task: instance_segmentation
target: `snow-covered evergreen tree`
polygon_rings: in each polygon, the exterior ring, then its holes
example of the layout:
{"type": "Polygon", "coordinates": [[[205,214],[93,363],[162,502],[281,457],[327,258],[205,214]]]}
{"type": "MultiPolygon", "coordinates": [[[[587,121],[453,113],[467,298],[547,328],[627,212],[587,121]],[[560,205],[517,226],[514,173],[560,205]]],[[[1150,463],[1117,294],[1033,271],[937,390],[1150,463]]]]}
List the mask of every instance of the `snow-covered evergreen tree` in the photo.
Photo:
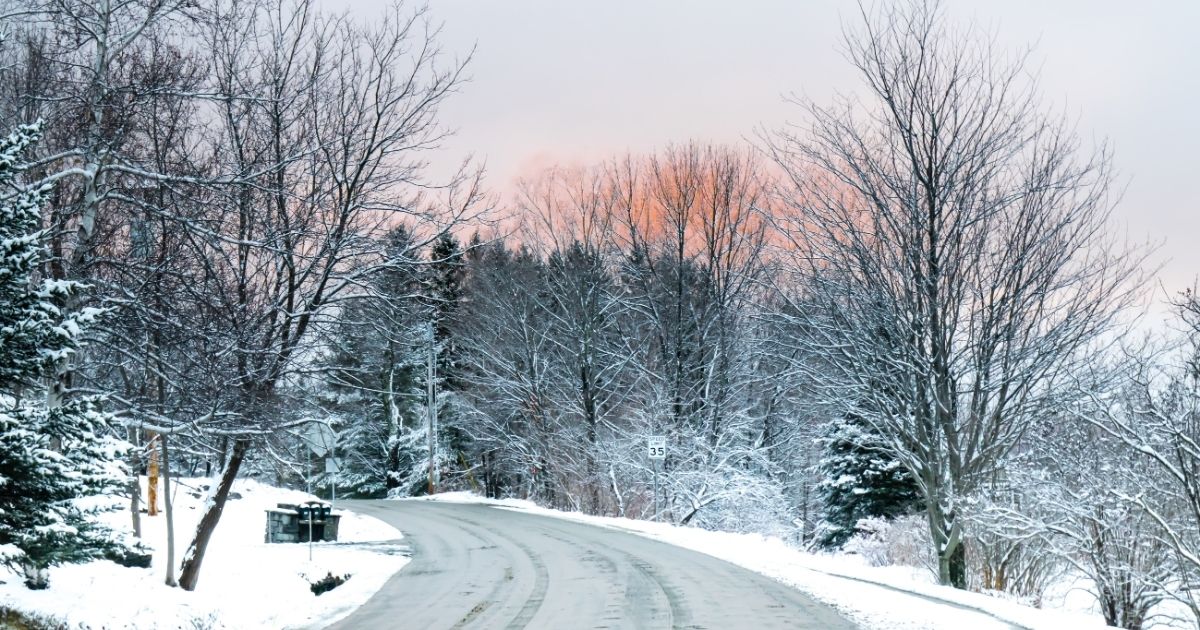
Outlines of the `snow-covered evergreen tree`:
{"type": "Polygon", "coordinates": [[[446,231],[431,245],[423,298],[431,312],[436,357],[437,435],[443,461],[440,465],[441,473],[449,487],[457,486],[459,481],[470,469],[470,437],[464,429],[461,409],[461,394],[464,388],[462,379],[461,350],[455,328],[462,300],[466,267],[463,249],[454,235],[446,231]]]}
{"type": "Polygon", "coordinates": [[[119,486],[124,480],[120,462],[122,443],[114,439],[109,416],[99,411],[97,399],[84,398],[69,400],[48,408],[45,402],[45,383],[54,365],[69,358],[79,346],[83,327],[98,315],[94,308],[67,313],[60,307],[78,287],[75,283],[36,278],[38,266],[45,260],[39,211],[46,189],[22,189],[15,180],[23,152],[40,137],[40,125],[22,126],[0,142],[0,562],[23,573],[28,587],[47,588],[49,566],[104,556],[120,547],[115,534],[92,519],[103,502],[80,500],[103,494],[119,486]]]}
{"type": "Polygon", "coordinates": [[[919,495],[913,479],[901,463],[873,444],[874,440],[866,424],[851,417],[838,420],[831,425],[828,436],[823,440],[826,453],[820,463],[822,477],[820,492],[823,503],[823,521],[821,527],[821,543],[827,546],[840,546],[855,533],[857,523],[862,519],[875,517],[892,518],[914,512],[918,508],[919,495]]]}
{"type": "Polygon", "coordinates": [[[424,310],[416,299],[421,293],[419,266],[411,259],[415,245],[411,234],[401,226],[388,233],[384,246],[390,263],[372,276],[367,294],[343,306],[323,362],[327,380],[320,405],[335,417],[334,424],[339,432],[339,454],[342,469],[334,476],[324,475],[319,482],[322,489],[336,481],[339,493],[357,497],[410,496],[427,488],[427,429],[424,404],[427,349],[427,324],[424,310]]]}

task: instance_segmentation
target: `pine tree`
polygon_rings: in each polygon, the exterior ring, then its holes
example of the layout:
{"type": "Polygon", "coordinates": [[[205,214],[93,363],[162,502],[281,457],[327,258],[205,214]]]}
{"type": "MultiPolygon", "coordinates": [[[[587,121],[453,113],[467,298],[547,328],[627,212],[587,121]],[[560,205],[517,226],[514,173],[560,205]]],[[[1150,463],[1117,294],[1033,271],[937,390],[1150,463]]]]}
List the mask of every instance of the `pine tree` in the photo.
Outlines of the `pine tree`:
{"type": "Polygon", "coordinates": [[[123,443],[116,441],[110,416],[100,412],[97,398],[71,399],[50,409],[45,403],[45,382],[56,364],[67,359],[78,350],[83,328],[99,314],[94,308],[65,314],[60,306],[80,287],[77,283],[36,278],[37,269],[44,261],[39,209],[47,189],[21,189],[15,180],[23,152],[40,137],[40,125],[23,126],[0,142],[0,563],[23,573],[27,587],[37,589],[48,587],[48,567],[108,556],[121,547],[114,533],[93,520],[98,507],[85,507],[81,499],[105,494],[121,486],[124,476],[121,465],[123,443]]]}
{"type": "Polygon", "coordinates": [[[457,341],[453,335],[453,323],[463,296],[463,283],[466,266],[461,246],[453,235],[445,233],[438,238],[430,252],[429,278],[426,298],[432,309],[436,340],[438,347],[437,367],[439,376],[446,388],[453,390],[461,389],[458,372],[458,354],[457,341]]]}
{"type": "Polygon", "coordinates": [[[425,300],[431,311],[434,336],[436,371],[436,388],[438,393],[437,438],[441,448],[446,450],[438,455],[443,458],[441,465],[448,477],[461,477],[471,468],[467,458],[470,447],[468,434],[464,431],[456,407],[457,397],[464,388],[460,372],[460,350],[455,332],[455,324],[462,301],[466,262],[460,243],[452,234],[447,232],[440,235],[431,249],[425,300]]]}
{"type": "Polygon", "coordinates": [[[342,465],[336,479],[322,478],[322,486],[335,479],[340,492],[350,496],[378,498],[391,494],[408,496],[425,487],[425,426],[422,405],[426,350],[425,325],[421,310],[412,298],[419,290],[420,272],[410,259],[413,241],[408,231],[399,226],[386,237],[385,252],[391,264],[371,277],[369,295],[344,305],[325,362],[328,386],[321,407],[336,413],[342,465]]]}
{"type": "Polygon", "coordinates": [[[912,513],[918,509],[919,494],[913,479],[901,463],[873,444],[874,440],[866,423],[852,417],[835,421],[823,441],[826,454],[820,463],[822,481],[819,489],[823,505],[821,544],[832,547],[839,547],[854,534],[858,520],[872,517],[893,518],[912,513]]]}

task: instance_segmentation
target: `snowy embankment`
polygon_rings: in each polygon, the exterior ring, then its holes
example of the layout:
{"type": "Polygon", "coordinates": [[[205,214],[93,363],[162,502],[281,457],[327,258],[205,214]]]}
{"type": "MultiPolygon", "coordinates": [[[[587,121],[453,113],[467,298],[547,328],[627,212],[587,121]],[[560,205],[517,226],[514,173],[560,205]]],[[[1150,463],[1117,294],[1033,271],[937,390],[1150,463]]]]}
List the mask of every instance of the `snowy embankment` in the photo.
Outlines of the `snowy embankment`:
{"type": "Polygon", "coordinates": [[[447,493],[430,498],[406,499],[488,504],[630,532],[717,557],[792,586],[836,608],[853,621],[869,629],[889,629],[984,630],[992,628],[1025,628],[1031,630],[1089,630],[1109,627],[1096,614],[1040,609],[982,594],[962,591],[923,581],[919,570],[896,567],[867,567],[856,556],[807,553],[788,545],[778,538],[713,531],[622,518],[600,517],[550,510],[522,500],[489,500],[467,493],[447,493]]]}
{"type": "MultiPolygon", "coordinates": [[[[165,629],[170,628],[319,628],[350,613],[374,594],[385,581],[408,562],[398,530],[374,518],[338,510],[342,515],[338,543],[314,543],[310,563],[308,544],[264,544],[265,510],[279,503],[300,503],[315,498],[303,492],[278,489],[250,480],[238,480],[232,489],[240,498],[229,500],[208,548],[196,590],[191,593],[164,585],[166,554],[166,522],[162,513],[152,518],[142,514],[143,543],[155,551],[151,568],[127,568],[105,561],[52,569],[48,591],[28,591],[19,578],[0,569],[0,604],[24,612],[48,616],[73,628],[165,629]],[[316,597],[309,586],[328,574],[352,576],[343,585],[316,597]]],[[[183,479],[174,485],[176,564],[183,556],[200,516],[204,494],[198,490],[208,479],[183,479]]],[[[125,509],[105,516],[112,524],[128,531],[130,522],[127,504],[125,509]]]]}

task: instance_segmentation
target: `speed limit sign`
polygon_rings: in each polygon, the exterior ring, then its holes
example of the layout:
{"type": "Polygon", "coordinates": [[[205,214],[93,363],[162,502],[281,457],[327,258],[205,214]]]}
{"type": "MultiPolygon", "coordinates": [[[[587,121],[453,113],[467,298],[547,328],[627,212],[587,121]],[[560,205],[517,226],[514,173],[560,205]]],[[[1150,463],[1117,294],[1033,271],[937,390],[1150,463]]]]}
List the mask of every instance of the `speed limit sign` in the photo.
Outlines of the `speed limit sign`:
{"type": "Polygon", "coordinates": [[[648,455],[651,460],[661,460],[665,459],[666,449],[666,440],[664,436],[648,436],[648,455]]]}

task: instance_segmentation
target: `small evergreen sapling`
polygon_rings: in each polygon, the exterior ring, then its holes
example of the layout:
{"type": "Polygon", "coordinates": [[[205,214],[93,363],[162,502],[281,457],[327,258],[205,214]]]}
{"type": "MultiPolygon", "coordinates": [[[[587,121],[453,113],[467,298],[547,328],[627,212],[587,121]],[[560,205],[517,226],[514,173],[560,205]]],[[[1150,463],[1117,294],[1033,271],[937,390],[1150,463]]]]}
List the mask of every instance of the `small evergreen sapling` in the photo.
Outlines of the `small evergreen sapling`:
{"type": "Polygon", "coordinates": [[[97,398],[78,398],[50,407],[45,403],[46,379],[52,376],[54,366],[68,359],[80,347],[82,330],[99,314],[95,308],[66,313],[61,306],[80,287],[77,283],[35,278],[44,257],[39,209],[47,190],[20,188],[15,179],[23,152],[40,137],[40,125],[27,125],[0,140],[0,563],[23,573],[28,588],[47,588],[49,566],[107,556],[122,546],[114,532],[94,521],[94,513],[104,507],[102,496],[120,485],[124,477],[120,459],[125,443],[115,440],[111,417],[100,411],[97,398]]]}
{"type": "Polygon", "coordinates": [[[823,505],[821,544],[831,547],[840,547],[855,533],[860,520],[878,518],[891,519],[918,511],[920,498],[914,480],[901,463],[873,443],[877,441],[865,422],[852,417],[839,420],[833,424],[828,435],[823,441],[826,453],[820,463],[822,479],[819,489],[823,505]]]}

